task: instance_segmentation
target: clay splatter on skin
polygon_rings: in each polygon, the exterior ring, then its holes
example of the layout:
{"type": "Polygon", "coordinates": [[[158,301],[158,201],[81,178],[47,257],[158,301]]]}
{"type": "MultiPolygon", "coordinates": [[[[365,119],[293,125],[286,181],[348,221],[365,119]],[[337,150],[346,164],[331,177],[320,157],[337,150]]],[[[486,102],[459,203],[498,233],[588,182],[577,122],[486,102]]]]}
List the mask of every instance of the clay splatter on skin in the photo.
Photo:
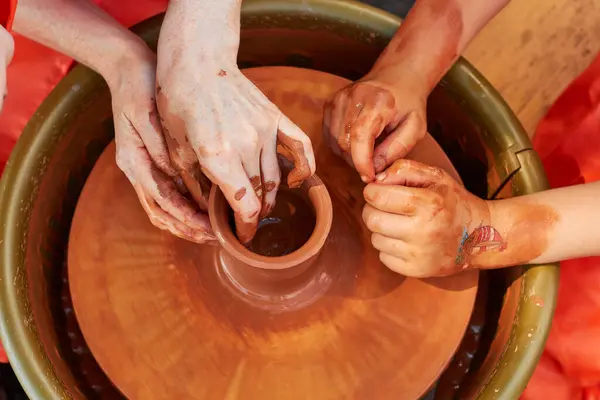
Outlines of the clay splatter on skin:
{"type": "Polygon", "coordinates": [[[240,201],[245,196],[246,192],[246,188],[242,188],[237,191],[236,192],[234,196],[235,200],[240,201]]]}
{"type": "Polygon", "coordinates": [[[384,116],[388,116],[392,114],[396,105],[395,96],[388,90],[377,87],[368,83],[360,83],[353,87],[349,93],[350,103],[366,104],[369,106],[359,107],[347,107],[344,117],[344,122],[347,128],[346,132],[348,136],[347,140],[348,146],[342,147],[340,142],[340,147],[343,151],[350,152],[350,143],[359,143],[368,142],[368,146],[373,147],[375,138],[379,136],[387,125],[393,130],[399,121],[384,121],[384,116]]]}
{"type": "Polygon", "coordinates": [[[441,181],[445,174],[437,167],[426,166],[411,160],[404,160],[401,162],[397,162],[391,166],[384,172],[377,176],[377,181],[382,183],[425,188],[429,188],[434,186],[441,181]]]}
{"type": "Polygon", "coordinates": [[[308,160],[305,154],[305,151],[303,143],[286,135],[286,134],[278,130],[277,137],[278,143],[284,148],[288,155],[292,157],[294,161],[294,169],[289,174],[287,180],[289,188],[296,188],[300,186],[304,180],[311,176],[311,172],[308,160]]]}
{"type": "Polygon", "coordinates": [[[227,72],[225,70],[221,69],[218,74],[218,76],[221,76],[222,77],[227,75],[227,72]]]}
{"type": "Polygon", "coordinates": [[[167,198],[168,189],[169,188],[165,187],[164,181],[165,179],[161,172],[159,171],[155,168],[151,168],[150,172],[152,177],[156,183],[159,196],[163,198],[167,198]]]}
{"type": "Polygon", "coordinates": [[[262,198],[262,184],[261,179],[259,176],[255,176],[250,178],[250,182],[256,194],[259,199],[262,198]]]}
{"type": "Polygon", "coordinates": [[[163,132],[162,120],[159,115],[156,106],[156,104],[153,109],[148,114],[149,120],[154,129],[158,132],[161,133],[163,132]]]}
{"type": "Polygon", "coordinates": [[[276,183],[273,181],[267,181],[264,186],[265,190],[267,193],[273,191],[276,187],[276,183]]]}

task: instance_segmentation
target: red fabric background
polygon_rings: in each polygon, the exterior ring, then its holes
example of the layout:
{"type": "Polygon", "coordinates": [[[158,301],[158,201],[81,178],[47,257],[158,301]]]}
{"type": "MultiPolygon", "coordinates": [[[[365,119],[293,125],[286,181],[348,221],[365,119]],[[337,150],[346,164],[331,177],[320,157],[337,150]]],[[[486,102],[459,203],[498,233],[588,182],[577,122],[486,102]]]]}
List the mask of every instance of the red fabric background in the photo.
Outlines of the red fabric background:
{"type": "MultiPolygon", "coordinates": [[[[535,400],[545,398],[553,400],[600,399],[600,257],[561,262],[561,272],[558,305],[544,355],[523,396],[524,400],[535,400]]],[[[538,126],[534,140],[534,147],[541,156],[552,188],[596,181],[600,179],[600,54],[583,74],[576,79],[555,103],[538,126]]]]}
{"type": "Polygon", "coordinates": [[[6,30],[10,31],[12,27],[13,22],[17,4],[17,0],[0,0],[0,26],[3,26],[6,30]]]}
{"type": "MultiPolygon", "coordinates": [[[[558,307],[546,349],[532,380],[522,398],[526,400],[537,400],[543,397],[553,400],[600,399],[600,257],[564,262],[562,266],[558,307]]],[[[564,92],[538,127],[533,145],[542,158],[552,186],[557,187],[600,180],[600,56],[594,63],[564,92]]],[[[16,35],[15,40],[15,56],[8,70],[8,86],[9,94],[0,118],[0,174],[20,133],[41,102],[69,69],[72,60],[49,49],[16,35]]],[[[129,26],[165,10],[168,0],[97,0],[103,8],[124,24],[129,26]]],[[[6,361],[6,357],[0,347],[0,361],[6,361]]],[[[3,11],[0,7],[0,20],[3,11]]]]}
{"type": "MultiPolygon", "coordinates": [[[[73,62],[70,58],[18,35],[14,35],[15,39],[15,51],[13,60],[7,71],[7,88],[9,94],[5,101],[3,110],[0,115],[0,176],[4,168],[11,151],[27,122],[44,99],[68,71],[73,62]]],[[[93,0],[114,17],[126,26],[130,26],[165,11],[169,0],[93,0]]],[[[0,345],[0,362],[8,362],[5,352],[0,345]]],[[[0,17],[2,8],[10,0],[0,0],[0,17]]]]}

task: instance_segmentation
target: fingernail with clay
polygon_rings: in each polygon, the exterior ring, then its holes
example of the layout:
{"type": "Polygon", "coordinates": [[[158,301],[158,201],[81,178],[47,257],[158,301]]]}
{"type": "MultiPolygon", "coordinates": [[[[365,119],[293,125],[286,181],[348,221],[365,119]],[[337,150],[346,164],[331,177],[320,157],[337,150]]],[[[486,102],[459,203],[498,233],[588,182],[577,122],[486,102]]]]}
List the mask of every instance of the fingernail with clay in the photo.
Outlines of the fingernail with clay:
{"type": "Polygon", "coordinates": [[[383,172],[376,175],[376,180],[379,182],[381,182],[386,179],[387,175],[387,173],[385,172],[383,172]]]}
{"type": "Polygon", "coordinates": [[[361,180],[365,183],[369,183],[370,181],[370,179],[365,175],[361,175],[361,180]]]}

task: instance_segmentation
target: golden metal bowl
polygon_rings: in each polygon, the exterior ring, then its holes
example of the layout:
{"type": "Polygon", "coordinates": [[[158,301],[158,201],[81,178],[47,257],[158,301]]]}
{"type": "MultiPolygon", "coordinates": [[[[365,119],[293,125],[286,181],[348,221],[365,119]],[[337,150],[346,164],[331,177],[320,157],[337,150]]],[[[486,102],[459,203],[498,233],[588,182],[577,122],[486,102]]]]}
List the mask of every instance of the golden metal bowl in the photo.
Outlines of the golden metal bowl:
{"type": "MultiPolygon", "coordinates": [[[[108,396],[121,396],[103,375],[83,342],[72,312],[66,279],[66,251],[70,226],[78,196],[94,163],[113,136],[110,95],[102,78],[83,66],[77,66],[64,78],[43,103],[25,129],[10,159],[0,185],[0,303],[1,337],[15,371],[30,398],[47,400],[89,397],[99,393],[108,396]]],[[[516,399],[525,387],[542,352],[554,309],[558,285],[558,264],[535,266],[524,266],[482,274],[481,291],[471,325],[453,363],[430,394],[432,398],[516,399]]],[[[547,181],[541,163],[520,123],[493,87],[465,59],[459,59],[430,97],[428,112],[429,130],[451,158],[468,189],[483,197],[494,198],[523,195],[547,189],[547,181]]],[[[385,12],[357,2],[344,0],[245,0],[242,13],[242,35],[239,66],[289,65],[316,69],[355,79],[365,74],[400,24],[399,19],[385,12]]],[[[162,19],[159,15],[134,28],[155,49],[162,19]]]]}

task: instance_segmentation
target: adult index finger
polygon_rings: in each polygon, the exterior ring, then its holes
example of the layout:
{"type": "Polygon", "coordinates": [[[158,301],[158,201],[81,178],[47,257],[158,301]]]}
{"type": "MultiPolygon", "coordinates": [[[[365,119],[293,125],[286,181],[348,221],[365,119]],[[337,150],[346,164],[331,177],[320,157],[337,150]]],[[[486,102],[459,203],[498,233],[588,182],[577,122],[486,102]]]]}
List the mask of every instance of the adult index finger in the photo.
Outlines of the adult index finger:
{"type": "Polygon", "coordinates": [[[226,156],[205,160],[203,169],[207,171],[207,176],[212,180],[214,184],[218,185],[234,212],[236,230],[236,234],[240,242],[245,245],[251,242],[257,230],[262,201],[258,198],[253,186],[248,177],[240,159],[236,157],[226,156]]]}

